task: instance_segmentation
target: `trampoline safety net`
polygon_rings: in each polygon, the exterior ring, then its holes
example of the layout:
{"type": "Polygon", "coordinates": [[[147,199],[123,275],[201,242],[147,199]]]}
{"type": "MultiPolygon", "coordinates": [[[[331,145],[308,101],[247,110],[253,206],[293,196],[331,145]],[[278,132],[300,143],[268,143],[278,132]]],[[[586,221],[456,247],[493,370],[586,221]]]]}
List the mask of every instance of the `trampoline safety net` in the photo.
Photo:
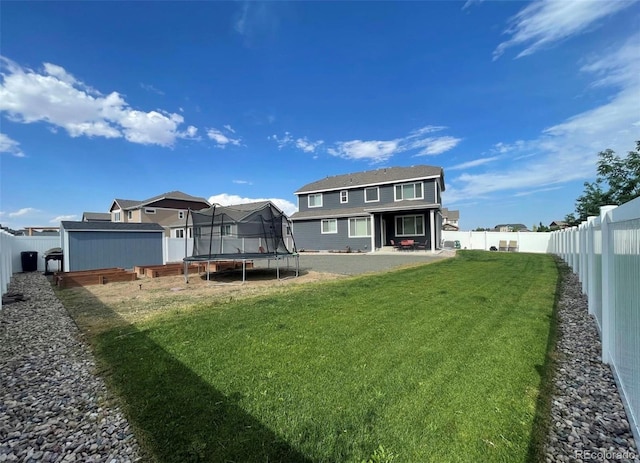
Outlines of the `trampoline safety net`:
{"type": "Polygon", "coordinates": [[[240,259],[254,256],[267,258],[291,255],[297,253],[292,231],[291,223],[287,216],[269,201],[265,202],[227,206],[214,205],[210,208],[198,211],[188,211],[184,228],[192,230],[184,236],[191,236],[193,241],[193,249],[191,257],[186,257],[185,260],[192,260],[240,259]]]}

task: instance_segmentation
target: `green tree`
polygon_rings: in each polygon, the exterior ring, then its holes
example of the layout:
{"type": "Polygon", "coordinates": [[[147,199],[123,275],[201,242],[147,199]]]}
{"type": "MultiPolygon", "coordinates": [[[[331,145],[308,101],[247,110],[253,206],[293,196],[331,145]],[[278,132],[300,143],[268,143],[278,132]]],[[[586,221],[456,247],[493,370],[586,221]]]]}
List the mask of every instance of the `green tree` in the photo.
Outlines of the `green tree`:
{"type": "Polygon", "coordinates": [[[616,155],[613,150],[608,149],[599,153],[599,160],[597,164],[597,177],[595,182],[584,182],[585,189],[583,194],[576,199],[576,212],[567,215],[564,220],[570,225],[576,225],[587,219],[588,216],[599,215],[599,207],[606,205],[620,205],[640,196],[640,141],[636,141],[636,151],[630,151],[626,157],[622,158],[616,155]]]}

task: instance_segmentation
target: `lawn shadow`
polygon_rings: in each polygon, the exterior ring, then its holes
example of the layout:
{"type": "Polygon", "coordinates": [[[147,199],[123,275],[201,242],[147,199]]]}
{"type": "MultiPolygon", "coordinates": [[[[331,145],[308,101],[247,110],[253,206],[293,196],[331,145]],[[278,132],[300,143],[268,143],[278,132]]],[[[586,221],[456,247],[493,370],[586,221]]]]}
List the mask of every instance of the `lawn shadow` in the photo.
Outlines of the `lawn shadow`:
{"type": "Polygon", "coordinates": [[[569,268],[558,258],[554,257],[557,270],[557,276],[553,309],[550,319],[549,333],[547,339],[545,360],[543,365],[535,365],[540,377],[540,383],[530,441],[527,456],[527,463],[541,463],[546,461],[545,447],[549,430],[551,425],[551,408],[557,364],[557,353],[556,349],[559,323],[558,316],[559,306],[563,284],[569,268]]]}
{"type": "MultiPolygon", "coordinates": [[[[227,270],[216,272],[204,273],[200,275],[201,280],[222,283],[242,283],[243,274],[241,269],[236,269],[232,270],[227,270]]],[[[246,282],[259,281],[278,281],[278,277],[276,268],[260,267],[246,270],[246,282]]],[[[279,270],[280,279],[285,279],[296,278],[296,270],[283,268],[279,270]]],[[[309,273],[307,269],[300,268],[297,276],[303,276],[309,273]]]]}
{"type": "Polygon", "coordinates": [[[99,370],[122,407],[145,454],[145,460],[164,462],[289,462],[304,463],[312,461],[271,430],[241,408],[238,403],[243,398],[238,394],[226,395],[214,388],[154,341],[146,330],[141,330],[128,323],[84,288],[73,288],[74,294],[63,294],[70,290],[55,291],[93,347],[99,370]],[[110,329],[96,330],[100,323],[82,326],[89,316],[108,317],[110,329]]]}

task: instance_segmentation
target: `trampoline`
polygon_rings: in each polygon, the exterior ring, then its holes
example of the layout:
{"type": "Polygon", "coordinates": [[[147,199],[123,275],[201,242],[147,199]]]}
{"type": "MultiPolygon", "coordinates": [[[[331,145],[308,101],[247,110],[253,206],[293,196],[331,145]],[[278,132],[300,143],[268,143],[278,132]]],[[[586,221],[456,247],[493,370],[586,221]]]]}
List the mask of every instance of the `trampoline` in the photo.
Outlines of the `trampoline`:
{"type": "Polygon", "coordinates": [[[269,201],[229,206],[214,205],[210,208],[198,211],[187,211],[184,236],[192,238],[192,253],[188,255],[187,237],[185,241],[184,274],[187,284],[189,277],[188,271],[190,263],[201,262],[207,263],[207,279],[209,279],[211,263],[215,263],[217,269],[220,262],[230,262],[242,264],[242,283],[246,281],[247,263],[259,260],[267,260],[267,265],[270,269],[271,261],[275,261],[277,279],[280,279],[281,262],[285,261],[288,270],[291,258],[295,260],[295,277],[299,276],[299,258],[293,237],[291,223],[284,213],[269,201]]]}

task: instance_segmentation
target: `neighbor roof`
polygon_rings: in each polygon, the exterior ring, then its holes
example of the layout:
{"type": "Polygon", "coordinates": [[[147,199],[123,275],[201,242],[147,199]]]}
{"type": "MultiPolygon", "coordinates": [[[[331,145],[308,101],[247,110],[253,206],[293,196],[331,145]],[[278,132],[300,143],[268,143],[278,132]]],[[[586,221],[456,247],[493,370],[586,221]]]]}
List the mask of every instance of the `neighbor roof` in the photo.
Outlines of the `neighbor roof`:
{"type": "Polygon", "coordinates": [[[123,210],[133,209],[144,206],[163,199],[172,199],[189,201],[200,202],[208,205],[210,204],[205,198],[192,196],[180,191],[170,191],[172,192],[167,192],[142,201],[138,200],[119,199],[117,198],[114,200],[120,207],[123,210]]]}
{"type": "Polygon", "coordinates": [[[390,167],[369,171],[359,172],[328,177],[308,184],[297,190],[294,194],[308,193],[318,191],[324,191],[360,187],[371,185],[377,185],[385,183],[391,183],[399,181],[437,177],[442,176],[442,189],[444,192],[444,175],[442,167],[422,165],[407,167],[390,167]]]}
{"type": "Polygon", "coordinates": [[[112,222],[92,222],[70,221],[61,221],[61,227],[66,230],[85,231],[107,230],[110,231],[159,231],[163,232],[164,228],[156,223],[134,223],[112,222]]]}
{"type": "Polygon", "coordinates": [[[111,214],[109,213],[95,212],[84,212],[83,215],[83,221],[110,221],[111,219],[111,214]]]}

